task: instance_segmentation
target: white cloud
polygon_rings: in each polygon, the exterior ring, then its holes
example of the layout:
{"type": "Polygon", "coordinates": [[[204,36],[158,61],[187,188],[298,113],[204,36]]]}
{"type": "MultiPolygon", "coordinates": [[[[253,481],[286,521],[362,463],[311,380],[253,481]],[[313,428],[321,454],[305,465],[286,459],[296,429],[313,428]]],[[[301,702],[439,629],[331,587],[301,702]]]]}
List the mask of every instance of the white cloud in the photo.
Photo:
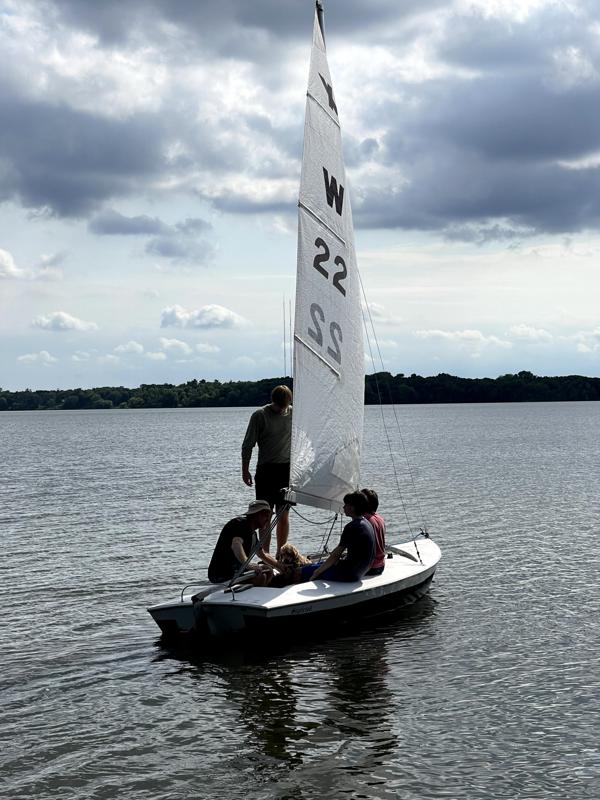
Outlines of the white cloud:
{"type": "Polygon", "coordinates": [[[161,311],[161,327],[170,327],[210,329],[224,328],[228,329],[242,327],[247,321],[242,317],[229,309],[217,304],[209,304],[198,310],[189,311],[178,305],[169,306],[161,311]]]}
{"type": "Polygon", "coordinates": [[[100,364],[104,364],[113,365],[120,364],[120,357],[110,354],[105,354],[107,355],[99,356],[97,360],[100,364]]]}
{"type": "Polygon", "coordinates": [[[367,304],[367,316],[370,317],[375,325],[391,325],[396,324],[402,321],[401,318],[388,313],[383,305],[373,302],[367,304]]]}
{"type": "Polygon", "coordinates": [[[514,338],[522,341],[537,342],[547,342],[552,340],[554,336],[544,329],[539,329],[523,324],[511,326],[508,331],[508,334],[514,338]]]}
{"type": "Polygon", "coordinates": [[[146,358],[153,361],[163,361],[167,359],[166,353],[162,352],[146,352],[145,355],[146,358]]]}
{"type": "Polygon", "coordinates": [[[220,348],[218,346],[207,343],[196,343],[196,349],[199,353],[204,354],[212,354],[220,352],[220,348]]]}
{"type": "Polygon", "coordinates": [[[76,362],[82,362],[89,361],[90,357],[90,353],[83,351],[77,351],[72,355],[71,359],[76,362]]]}
{"type": "Polygon", "coordinates": [[[491,345],[506,348],[513,347],[509,341],[503,340],[493,335],[487,336],[478,330],[447,331],[435,330],[419,330],[414,332],[415,336],[422,339],[430,339],[480,347],[491,345]]]}
{"type": "Polygon", "coordinates": [[[40,316],[35,318],[31,323],[33,327],[37,327],[46,330],[56,331],[60,332],[69,330],[86,331],[97,330],[98,326],[94,322],[90,322],[79,319],[63,311],[57,311],[45,316],[40,316]]]}
{"type": "Polygon", "coordinates": [[[49,351],[43,350],[36,353],[29,353],[18,357],[17,361],[27,364],[36,363],[40,363],[44,366],[48,366],[53,363],[57,363],[58,359],[50,355],[49,351]]]}
{"type": "Polygon", "coordinates": [[[0,249],[0,278],[6,278],[19,279],[26,278],[28,275],[26,271],[17,267],[11,254],[7,251],[3,249],[0,249]]]}
{"type": "Polygon", "coordinates": [[[160,343],[160,347],[165,351],[171,351],[178,355],[182,355],[186,356],[191,354],[193,352],[192,348],[187,343],[177,339],[170,339],[161,337],[159,341],[160,343]]]}
{"type": "Polygon", "coordinates": [[[63,279],[63,272],[55,266],[63,258],[63,254],[57,254],[54,256],[48,256],[42,255],[39,268],[34,270],[21,268],[16,265],[14,258],[10,252],[0,248],[0,278],[20,280],[47,281],[58,281],[63,279]]]}
{"type": "Polygon", "coordinates": [[[114,348],[115,352],[120,353],[126,353],[141,354],[145,351],[143,345],[133,340],[131,340],[125,344],[118,345],[114,348]]]}
{"type": "Polygon", "coordinates": [[[585,354],[600,352],[600,326],[591,331],[580,331],[572,336],[567,338],[575,342],[577,352],[585,354]]]}

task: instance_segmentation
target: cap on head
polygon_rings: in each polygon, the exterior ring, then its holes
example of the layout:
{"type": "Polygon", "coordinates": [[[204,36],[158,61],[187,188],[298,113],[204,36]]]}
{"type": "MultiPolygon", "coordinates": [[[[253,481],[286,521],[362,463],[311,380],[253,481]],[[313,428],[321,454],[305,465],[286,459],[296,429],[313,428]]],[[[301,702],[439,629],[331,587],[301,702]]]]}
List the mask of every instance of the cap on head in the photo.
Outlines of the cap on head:
{"type": "Polygon", "coordinates": [[[267,501],[258,499],[260,500],[255,500],[250,503],[246,512],[246,516],[247,515],[255,514],[263,511],[267,511],[271,512],[271,506],[267,501]]]}

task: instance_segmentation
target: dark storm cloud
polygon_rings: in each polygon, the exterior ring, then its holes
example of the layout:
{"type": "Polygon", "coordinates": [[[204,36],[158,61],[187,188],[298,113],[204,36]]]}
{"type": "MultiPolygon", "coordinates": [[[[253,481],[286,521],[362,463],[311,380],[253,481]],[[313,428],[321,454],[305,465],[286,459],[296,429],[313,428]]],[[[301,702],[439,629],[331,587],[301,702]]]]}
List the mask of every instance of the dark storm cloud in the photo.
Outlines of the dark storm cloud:
{"type": "Polygon", "coordinates": [[[90,231],[99,235],[145,235],[163,233],[169,229],[160,219],[150,217],[146,215],[141,215],[133,217],[127,217],[112,209],[108,209],[93,217],[89,222],[88,227],[90,231]]]}
{"type": "Polygon", "coordinates": [[[61,216],[81,216],[98,206],[105,198],[129,192],[159,172],[164,162],[162,154],[163,130],[159,120],[148,115],[139,114],[124,121],[74,110],[64,106],[27,102],[8,96],[0,100],[0,167],[2,178],[0,185],[0,199],[5,200],[18,198],[25,207],[46,208],[61,216]]]}
{"type": "Polygon", "coordinates": [[[150,255],[171,260],[175,262],[205,264],[214,256],[215,248],[211,243],[204,240],[197,240],[184,237],[168,236],[163,236],[150,239],[145,248],[145,252],[150,255]]]}
{"type": "Polygon", "coordinates": [[[378,107],[380,125],[386,130],[382,138],[381,163],[402,173],[394,183],[357,191],[358,223],[370,227],[400,227],[444,231],[448,237],[473,240],[506,239],[543,232],[568,232],[600,227],[600,170],[591,163],[587,166],[581,161],[600,152],[600,46],[589,34],[585,19],[555,7],[519,23],[470,16],[454,21],[437,54],[450,62],[477,71],[472,76],[454,76],[413,86],[397,83],[400,100],[378,107]]]}
{"type": "Polygon", "coordinates": [[[91,232],[101,235],[153,235],[157,234],[169,236],[179,233],[192,236],[207,233],[212,227],[210,223],[200,218],[187,218],[171,227],[158,218],[145,215],[130,217],[124,215],[113,209],[106,209],[93,217],[88,224],[88,228],[91,232]]]}
{"type": "Polygon", "coordinates": [[[354,217],[365,227],[381,227],[447,231],[450,237],[472,240],[486,240],[494,237],[495,231],[503,239],[529,234],[543,231],[556,233],[576,231],[600,225],[600,169],[578,170],[565,169],[558,166],[534,165],[525,170],[520,163],[495,164],[467,158],[457,153],[436,164],[433,175],[428,165],[420,163],[412,171],[409,185],[396,189],[373,190],[365,196],[359,195],[359,208],[354,217]],[[494,219],[507,219],[510,225],[497,226],[488,222],[494,219]]]}
{"type": "MultiPolygon", "coordinates": [[[[598,3],[580,1],[575,14],[565,5],[544,8],[521,19],[452,10],[452,3],[381,0],[330,0],[325,5],[329,47],[343,48],[344,44],[374,45],[392,58],[402,56],[414,42],[424,43],[442,77],[416,80],[392,69],[378,75],[366,72],[363,102],[356,110],[361,137],[344,130],[344,150],[356,197],[355,211],[358,224],[373,227],[397,227],[444,231],[447,236],[480,239],[600,227],[598,168],[581,164],[574,170],[565,165],[600,152],[600,47],[593,29],[598,3]]],[[[156,185],[185,187],[223,211],[242,214],[292,211],[289,183],[297,178],[302,136],[302,96],[298,97],[298,125],[277,119],[276,112],[289,78],[286,61],[296,44],[304,43],[308,57],[312,4],[306,0],[223,0],[213,3],[182,0],[103,0],[47,0],[43,21],[58,38],[67,31],[92,33],[107,49],[154,46],[166,68],[215,70],[214,86],[229,102],[217,111],[183,82],[161,97],[160,113],[132,113],[119,119],[73,109],[65,103],[25,100],[10,86],[0,105],[0,199],[17,199],[28,208],[45,208],[60,216],[85,216],[118,199],[156,185]],[[229,64],[242,71],[258,100],[247,110],[243,95],[236,108],[226,76],[229,64]]],[[[148,217],[110,217],[104,210],[91,221],[90,229],[99,234],[154,235],[147,247],[151,254],[173,259],[196,258],[208,246],[197,238],[206,231],[178,228],[160,229],[161,221],[148,217]]]]}
{"type": "Polygon", "coordinates": [[[212,227],[210,223],[200,218],[188,218],[174,225],[175,229],[185,234],[194,235],[204,234],[212,229],[212,227]]]}
{"type": "MultiPolygon", "coordinates": [[[[267,40],[271,47],[279,41],[288,43],[292,40],[305,41],[310,34],[314,4],[307,0],[221,0],[214,2],[191,0],[130,0],[103,0],[97,3],[86,0],[54,0],[49,5],[62,23],[91,32],[108,44],[119,44],[138,37],[141,30],[148,38],[164,38],[164,22],[172,24],[191,41],[201,41],[205,47],[232,57],[252,51],[255,44],[262,48],[265,61],[272,55],[264,48],[267,40]],[[263,38],[255,37],[259,32],[263,38]]],[[[392,0],[331,0],[325,3],[326,33],[329,25],[334,36],[360,36],[363,40],[369,31],[391,28],[406,18],[446,5],[445,0],[404,0],[401,5],[392,0]]]]}

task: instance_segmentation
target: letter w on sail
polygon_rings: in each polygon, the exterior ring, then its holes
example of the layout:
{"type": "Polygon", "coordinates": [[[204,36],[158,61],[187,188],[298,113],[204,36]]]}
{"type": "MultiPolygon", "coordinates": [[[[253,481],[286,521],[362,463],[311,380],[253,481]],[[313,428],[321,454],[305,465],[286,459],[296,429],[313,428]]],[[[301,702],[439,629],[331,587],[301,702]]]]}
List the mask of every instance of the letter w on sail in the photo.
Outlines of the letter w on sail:
{"type": "Polygon", "coordinates": [[[341,217],[343,206],[344,188],[340,183],[339,187],[337,181],[333,174],[330,178],[327,168],[323,167],[323,172],[328,205],[333,208],[334,200],[335,202],[335,210],[341,217]]]}

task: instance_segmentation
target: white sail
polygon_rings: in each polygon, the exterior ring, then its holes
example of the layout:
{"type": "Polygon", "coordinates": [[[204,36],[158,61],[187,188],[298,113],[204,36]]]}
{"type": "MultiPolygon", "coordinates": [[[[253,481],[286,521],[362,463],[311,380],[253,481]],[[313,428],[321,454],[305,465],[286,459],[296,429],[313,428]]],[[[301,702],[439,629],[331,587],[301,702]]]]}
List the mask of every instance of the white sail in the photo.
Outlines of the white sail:
{"type": "Polygon", "coordinates": [[[364,400],[364,366],[360,288],[356,263],[352,216],[343,160],[340,128],[322,32],[315,12],[314,29],[306,107],[303,156],[299,202],[297,273],[294,339],[294,401],[289,499],[307,505],[338,510],[343,503],[343,495],[358,488],[364,400]]]}

